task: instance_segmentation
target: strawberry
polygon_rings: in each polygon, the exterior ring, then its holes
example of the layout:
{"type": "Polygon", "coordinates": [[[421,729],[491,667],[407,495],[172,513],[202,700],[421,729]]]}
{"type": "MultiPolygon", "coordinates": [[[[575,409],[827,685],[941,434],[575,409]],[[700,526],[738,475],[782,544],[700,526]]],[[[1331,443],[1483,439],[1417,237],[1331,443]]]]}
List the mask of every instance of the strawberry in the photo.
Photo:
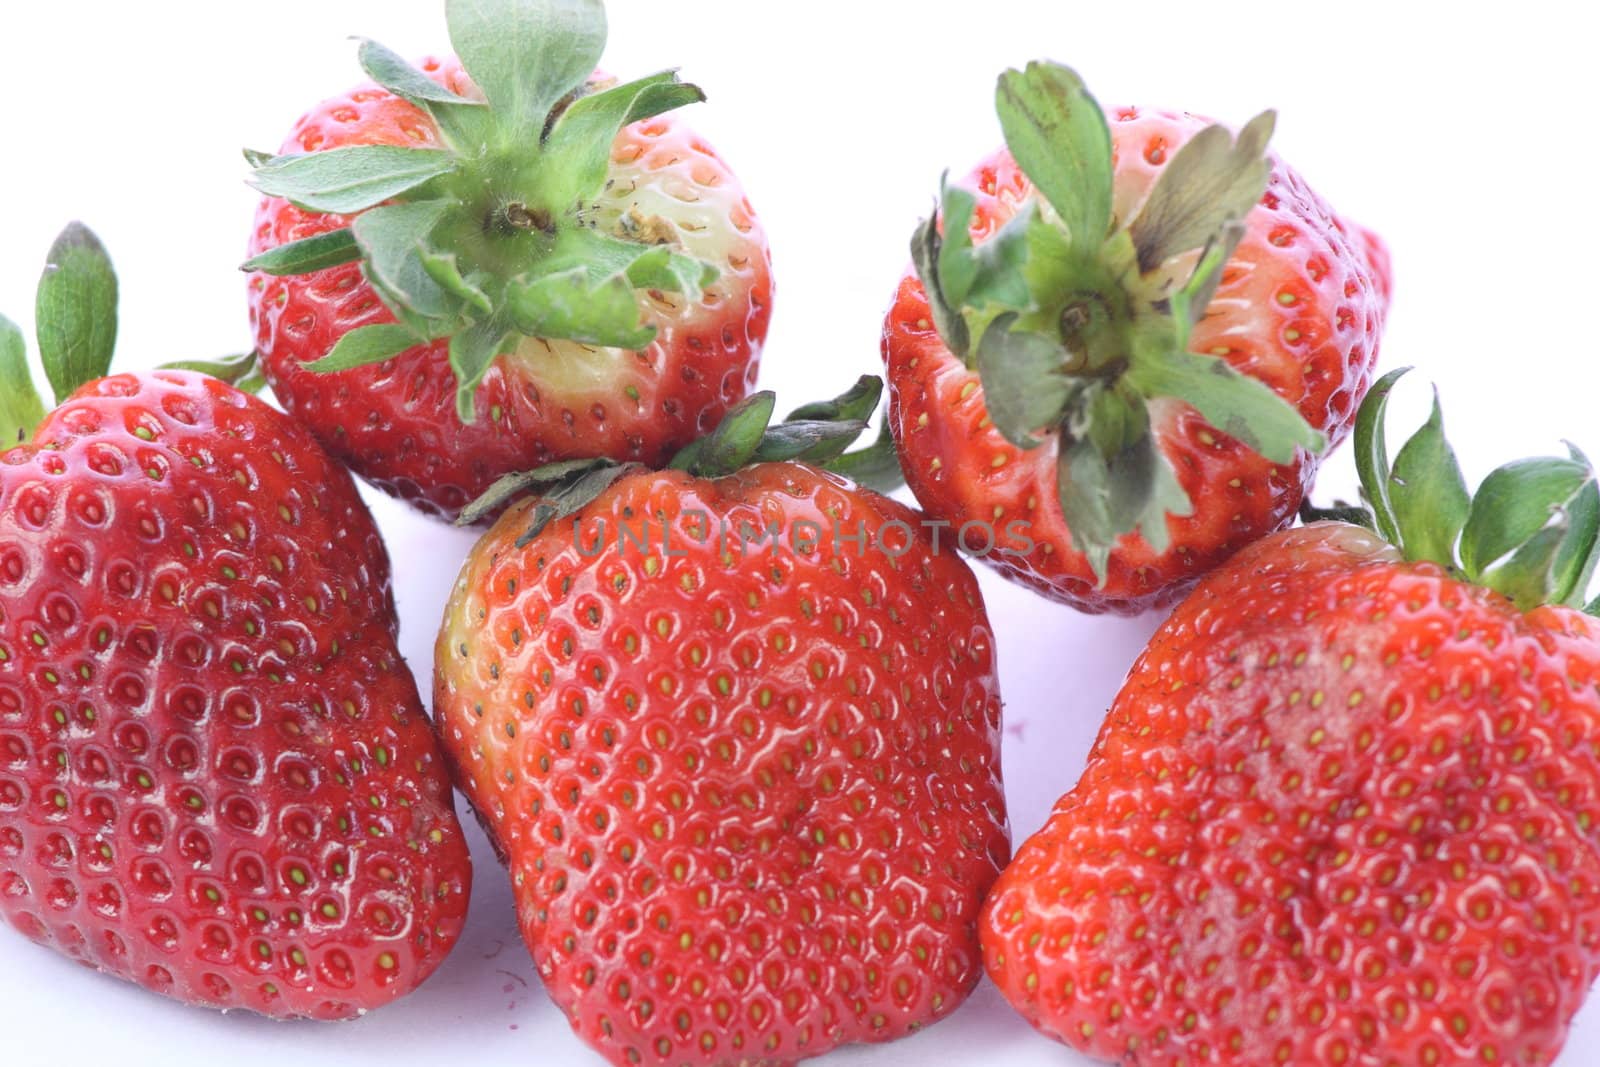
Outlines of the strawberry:
{"type": "Polygon", "coordinates": [[[1007,576],[1083,611],[1131,614],[1175,601],[1194,580],[1245,544],[1291,521],[1315,474],[1322,450],[1345,437],[1376,360],[1390,286],[1387,254],[1376,237],[1340,219],[1296,173],[1264,152],[1274,119],[1264,112],[1235,135],[1196,116],[1127,108],[1103,113],[1073,71],[1037,62],[1001,77],[996,103],[1008,146],[979,165],[962,185],[944,188],[939,215],[920,226],[912,247],[917,270],[902,279],[882,336],[894,425],[908,483],[930,515],[959,527],[971,521],[1020,532],[985,558],[1007,576]]]}
{"type": "Polygon", "coordinates": [[[192,372],[164,370],[106,377],[115,326],[115,277],[96,239],[75,225],[57,243],[40,289],[40,351],[61,405],[46,416],[28,375],[20,332],[0,318],[0,434],[18,444],[0,453],[0,917],[20,932],[85,964],[186,1002],[285,1017],[346,1018],[411,991],[443,960],[462,928],[471,870],[444,768],[396,639],[397,624],[384,545],[350,478],[301,426],[225,382],[192,372]]]}
{"type": "Polygon", "coordinates": [[[1373,389],[1356,429],[1365,486],[1384,537],[1345,523],[1320,523],[1263,538],[1208,577],[1159,629],[1118,694],[1081,779],[1002,876],[985,908],[982,933],[988,971],[1009,1001],[1039,1029],[1099,1058],[1133,1064],[1451,1065],[1552,1063],[1600,964],[1600,768],[1593,739],[1600,728],[1600,621],[1577,609],[1598,553],[1600,486],[1583,458],[1522,461],[1494,471],[1470,500],[1436,412],[1388,468],[1380,424],[1391,377],[1373,389]]]}
{"type": "Polygon", "coordinates": [[[577,487],[515,504],[472,550],[450,602],[436,649],[435,709],[448,757],[509,866],[523,934],[548,988],[579,1034],[614,1064],[785,1065],[847,1043],[898,1038],[953,1011],[981,976],[975,925],[981,898],[1010,852],[999,764],[999,701],[991,630],[973,574],[952,550],[935,550],[912,511],[805,462],[837,454],[875,404],[881,384],[868,378],[855,393],[765,432],[773,396],[757,393],[667,472],[597,466],[576,472],[577,487]]]}
{"type": "Polygon", "coordinates": [[[451,517],[504,474],[559,460],[600,456],[656,464],[709,430],[754,381],[772,304],[766,239],[734,175],[710,147],[669,112],[704,96],[668,72],[620,85],[594,72],[607,34],[600,0],[453,0],[447,6],[450,33],[461,59],[427,60],[417,69],[374,41],[361,44],[360,62],[374,81],[321,103],[299,121],[275,159],[253,153],[254,183],[264,194],[250,242],[250,308],[260,357],[278,398],[357,474],[426,511],[451,517]]]}

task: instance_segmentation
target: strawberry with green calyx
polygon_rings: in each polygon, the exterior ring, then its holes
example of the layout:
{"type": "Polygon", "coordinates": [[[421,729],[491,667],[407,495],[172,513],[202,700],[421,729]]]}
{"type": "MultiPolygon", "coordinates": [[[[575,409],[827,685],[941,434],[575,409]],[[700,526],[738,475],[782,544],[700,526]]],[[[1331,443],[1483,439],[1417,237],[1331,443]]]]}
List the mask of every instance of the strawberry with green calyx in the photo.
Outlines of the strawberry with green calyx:
{"type": "Polygon", "coordinates": [[[458,780],[509,866],[521,929],[549,992],[584,1040],[614,1064],[785,1065],[848,1043],[899,1038],[952,1012],[978,980],[977,908],[1009,849],[999,758],[999,702],[992,634],[973,573],[951,548],[936,549],[912,511],[812,464],[871,462],[870,451],[846,452],[877,400],[878,383],[867,381],[833,403],[802,408],[796,420],[770,426],[771,394],[754,395],[665,472],[617,466],[567,470],[553,489],[515,501],[469,555],[445,615],[436,650],[435,714],[458,780]]]}
{"type": "Polygon", "coordinates": [[[1039,1029],[1096,1057],[1123,1062],[1343,1065],[1553,1063],[1600,966],[1600,773],[1591,742],[1600,726],[1600,621],[1579,609],[1600,552],[1600,482],[1582,456],[1519,461],[1496,470],[1469,496],[1435,412],[1389,464],[1381,424],[1393,374],[1373,388],[1355,428],[1363,486],[1383,537],[1352,523],[1326,522],[1268,536],[1204,579],[1154,636],[1115,701],[1081,779],[1002,876],[984,909],[985,966],[1008,1000],[1039,1029]]]}
{"type": "Polygon", "coordinates": [[[1033,550],[990,557],[1010,576],[1083,610],[1131,612],[1170,601],[1192,580],[1246,542],[1291,520],[1325,448],[1343,438],[1368,379],[1389,290],[1386,257],[1373,237],[1338,220],[1292,172],[1265,153],[1274,117],[1264,112],[1236,134],[1193,117],[1127,109],[1104,113],[1068,68],[1038,62],[1001,77],[996,102],[1008,146],[960,185],[945,184],[938,212],[918,229],[912,247],[916,270],[903,281],[883,334],[895,430],[910,485],[932,516],[952,522],[1021,520],[1030,524],[1033,550]]]}
{"type": "MultiPolygon", "coordinates": [[[[441,760],[410,672],[398,652],[388,556],[349,476],[300,425],[219,379],[172,368],[107,377],[116,329],[116,277],[97,239],[75,224],[56,242],[38,292],[39,359],[61,404],[49,413],[33,388],[20,332],[0,318],[0,607],[0,919],[20,932],[85,964],[190,1004],[247,1009],[274,1017],[349,1018],[416,989],[447,955],[463,926],[471,868],[441,760]]],[[[247,375],[248,360],[225,360],[224,372],[247,375]]]]}
{"type": "Polygon", "coordinates": [[[600,0],[450,0],[446,17],[460,61],[426,61],[419,70],[374,41],[361,44],[360,61],[375,83],[326,102],[302,119],[279,157],[251,153],[254,185],[266,194],[251,243],[251,306],[264,368],[282,402],[356,472],[428,510],[452,517],[501,475],[551,461],[596,457],[657,464],[714,424],[750,388],[770,312],[770,273],[765,240],[731,172],[671,111],[704,97],[669,71],[618,85],[594,72],[607,34],[600,0]]]}

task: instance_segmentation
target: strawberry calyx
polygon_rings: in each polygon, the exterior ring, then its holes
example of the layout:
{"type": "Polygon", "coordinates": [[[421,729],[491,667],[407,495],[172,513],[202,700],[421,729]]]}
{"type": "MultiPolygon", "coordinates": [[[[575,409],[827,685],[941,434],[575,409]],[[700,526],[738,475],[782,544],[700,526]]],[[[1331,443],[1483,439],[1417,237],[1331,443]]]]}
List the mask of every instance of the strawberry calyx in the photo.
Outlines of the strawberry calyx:
{"type": "Polygon", "coordinates": [[[969,230],[977,204],[973,193],[944,181],[937,210],[920,225],[912,241],[912,256],[927,293],[934,324],[950,350],[978,370],[989,415],[997,431],[1018,448],[1039,448],[1051,434],[1059,438],[1058,493],[1072,539],[1102,581],[1115,540],[1136,530],[1157,553],[1168,547],[1167,516],[1190,514],[1191,502],[1152,435],[1147,401],[1168,396],[1187,402],[1211,423],[1276,464],[1324,449],[1326,439],[1270,388],[1217,358],[1188,352],[1190,329],[1205,313],[1228,259],[1244,234],[1243,219],[1262,197],[1271,170],[1265,152],[1275,119],[1268,110],[1233,135],[1223,125],[1208,126],[1174,154],[1135,218],[1115,218],[1112,143],[1104,112],[1071,69],[1044,61],[1000,76],[996,104],[1009,151],[1038,193],[990,237],[975,245],[969,230]]]}
{"type": "MultiPolygon", "coordinates": [[[[117,277],[103,245],[89,228],[74,220],[60,234],[51,247],[36,292],[36,337],[40,363],[58,405],[86,382],[105,375],[111,363],[117,330],[117,277]]],[[[0,448],[27,439],[48,412],[30,374],[23,333],[12,321],[0,315],[0,448]]]]}
{"type": "Polygon", "coordinates": [[[607,184],[612,144],[625,126],[704,99],[702,91],[667,71],[619,85],[590,82],[606,41],[607,23],[602,0],[448,0],[446,14],[452,45],[483,99],[466,98],[441,86],[381,44],[364,40],[359,49],[360,64],[376,83],[427,113],[437,126],[442,147],[362,145],[274,157],[248,152],[254,188],[310,211],[355,216],[349,226],[270,250],[246,262],[241,269],[279,275],[303,274],[359,260],[367,280],[397,321],[349,330],[310,370],[330,373],[385,360],[417,345],[449,337],[450,364],[457,381],[457,411],[464,422],[474,421],[474,392],[494,361],[530,337],[636,350],[650,345],[657,331],[641,319],[641,290],[698,295],[717,279],[715,268],[673,249],[680,236],[670,221],[600,211],[595,203],[607,184]]]}
{"type": "MultiPolygon", "coordinates": [[[[771,391],[756,392],[729,410],[714,431],[682,448],[666,467],[700,478],[722,478],[755,463],[797,461],[840,474],[866,487],[886,493],[904,483],[891,433],[885,424],[871,446],[850,450],[867,428],[882,395],[882,380],[871,375],[861,377],[849,390],[834,399],[798,407],[781,422],[772,424],[777,396],[771,391]]],[[[516,543],[525,546],[551,523],[577,512],[626,473],[647,469],[642,464],[598,458],[564,461],[504,476],[462,511],[455,524],[469,527],[491,516],[515,499],[532,492],[540,498],[528,529],[516,543]]]]}
{"type": "MultiPolygon", "coordinates": [[[[63,402],[81,386],[108,373],[114,356],[118,325],[118,281],[111,259],[99,238],[82,222],[72,221],[62,230],[50,248],[37,288],[35,310],[38,359],[57,405],[63,402]]],[[[23,332],[11,320],[0,314],[0,450],[29,439],[48,411],[31,374],[23,332]]],[[[252,393],[266,383],[258,371],[255,352],[214,360],[189,360],[165,364],[159,369],[192,370],[208,374],[252,393]]]]}
{"type": "Polygon", "coordinates": [[[1562,605],[1600,616],[1600,598],[1583,603],[1600,558],[1600,480],[1586,456],[1569,442],[1569,456],[1520,459],[1496,468],[1470,494],[1445,432],[1436,389],[1430,417],[1402,446],[1391,462],[1384,429],[1390,393],[1409,368],[1393,370],[1375,383],[1358,412],[1353,436],[1364,510],[1341,517],[1362,522],[1398,548],[1406,560],[1435,562],[1462,580],[1500,592],[1525,612],[1541,605],[1562,605]]]}

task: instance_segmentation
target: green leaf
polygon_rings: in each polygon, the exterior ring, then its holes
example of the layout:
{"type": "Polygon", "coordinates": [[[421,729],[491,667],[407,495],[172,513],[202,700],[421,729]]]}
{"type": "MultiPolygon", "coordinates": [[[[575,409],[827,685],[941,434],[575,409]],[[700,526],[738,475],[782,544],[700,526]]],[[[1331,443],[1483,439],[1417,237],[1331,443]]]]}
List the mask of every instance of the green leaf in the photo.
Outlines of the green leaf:
{"type": "Polygon", "coordinates": [[[552,211],[567,211],[575,204],[593,199],[603,188],[610,170],[612,149],[618,133],[628,124],[692,103],[704,101],[704,94],[697,86],[679,81],[675,71],[667,71],[580,97],[562,112],[549,134],[545,152],[546,166],[541,173],[541,194],[552,211]]]}
{"type": "Polygon", "coordinates": [[[426,112],[433,118],[445,140],[459,149],[468,151],[478,148],[489,127],[488,108],[481,102],[460,96],[432,79],[394,52],[376,41],[363,39],[358,53],[362,68],[378,84],[426,112]]]}
{"type": "Polygon", "coordinates": [[[590,503],[625,474],[642,468],[636,464],[603,463],[586,470],[548,492],[536,508],[529,528],[515,543],[517,548],[524,548],[536,538],[549,524],[573,514],[590,503]]]}
{"type": "Polygon", "coordinates": [[[1541,604],[1581,600],[1580,580],[1593,569],[1592,558],[1600,531],[1600,486],[1588,462],[1577,454],[1571,459],[1541,458],[1515,461],[1498,468],[1484,480],[1473,499],[1460,540],[1460,564],[1472,580],[1507,595],[1525,610],[1541,604]]]}
{"type": "Polygon", "coordinates": [[[59,235],[51,249],[37,290],[36,311],[37,333],[40,358],[58,403],[62,402],[82,384],[105,375],[111,363],[117,331],[118,282],[109,257],[97,237],[83,224],[74,221],[59,235]]]}
{"type": "Polygon", "coordinates": [[[389,309],[417,336],[441,336],[453,332],[460,322],[465,304],[433,279],[422,259],[430,244],[433,229],[451,208],[447,201],[424,201],[381,206],[363,213],[351,224],[354,234],[365,255],[364,273],[389,309]]]}
{"type": "Polygon", "coordinates": [[[821,465],[825,469],[851,479],[858,484],[887,495],[905,484],[893,435],[886,423],[871,446],[842,455],[821,465]]]}
{"type": "Polygon", "coordinates": [[[1176,350],[1144,352],[1127,371],[1127,381],[1146,397],[1169,396],[1189,403],[1213,426],[1279,465],[1293,462],[1299,449],[1319,454],[1326,445],[1326,438],[1305,421],[1296,408],[1260,381],[1237,371],[1222,359],[1176,350]]]}
{"type": "Polygon", "coordinates": [[[597,285],[616,275],[625,275],[631,287],[682,293],[696,298],[717,279],[717,271],[711,265],[676,251],[667,245],[649,245],[608,235],[588,228],[579,227],[564,230],[557,235],[554,245],[540,261],[541,270],[550,274],[582,268],[597,285]]]}
{"type": "Polygon", "coordinates": [[[1188,348],[1189,326],[1203,319],[1222,277],[1227,261],[1231,258],[1247,228],[1240,221],[1231,221],[1226,223],[1204,249],[1199,261],[1186,284],[1172,297],[1172,317],[1176,320],[1180,334],[1179,348],[1188,348]]]}
{"type": "Polygon", "coordinates": [[[163,364],[157,369],[190,371],[205,374],[231,385],[243,392],[256,393],[266,384],[260,370],[256,351],[252,351],[210,360],[181,360],[163,364]]]}
{"type": "Polygon", "coordinates": [[[1136,247],[1139,270],[1146,273],[1173,256],[1204,246],[1229,222],[1242,220],[1262,197],[1271,169],[1264,153],[1276,118],[1269,110],[1253,118],[1234,139],[1223,125],[1208,126],[1184,144],[1168,163],[1130,229],[1136,247]]]}
{"type": "Polygon", "coordinates": [[[603,465],[615,465],[612,461],[602,458],[561,461],[525,471],[511,473],[501,477],[462,510],[455,521],[455,526],[471,526],[488,517],[515,498],[540,487],[556,485],[603,465]]]}
{"type": "Polygon", "coordinates": [[[475,322],[451,336],[448,359],[457,379],[457,413],[462,422],[470,424],[476,420],[475,395],[477,388],[494,362],[505,349],[512,336],[512,331],[495,318],[475,322]]]}
{"type": "Polygon", "coordinates": [[[913,238],[912,255],[928,296],[935,326],[953,353],[970,362],[972,336],[982,337],[992,319],[1007,309],[1022,311],[1033,306],[1035,300],[1025,270],[1029,257],[1030,231],[1041,223],[1031,204],[1025,206],[986,241],[974,246],[969,232],[976,201],[968,190],[945,184],[941,194],[943,225],[931,219],[922,224],[913,238]]]}
{"type": "Polygon", "coordinates": [[[482,315],[491,315],[494,309],[492,301],[483,288],[489,280],[480,273],[470,277],[463,274],[458,256],[454,253],[434,249],[424,242],[418,251],[419,261],[425,273],[446,292],[482,315]]]}
{"type": "Polygon", "coordinates": [[[1374,383],[1358,410],[1354,431],[1355,462],[1363,492],[1372,511],[1376,532],[1391,544],[1400,544],[1400,532],[1390,494],[1390,464],[1385,429],[1388,399],[1393,388],[1410,369],[1403,367],[1390,371],[1374,383]]]}
{"type": "Polygon", "coordinates": [[[246,148],[241,151],[248,165],[253,169],[262,166],[276,158],[274,153],[246,148]]]}
{"type": "Polygon", "coordinates": [[[599,346],[637,350],[645,348],[655,339],[656,329],[643,323],[633,287],[624,275],[615,275],[597,283],[584,268],[577,268],[511,283],[507,288],[507,309],[516,328],[525,335],[546,338],[562,338],[599,346]]]}
{"type": "Polygon", "coordinates": [[[1471,508],[1471,498],[1458,462],[1444,434],[1441,409],[1436,391],[1430,418],[1400,449],[1387,481],[1387,496],[1398,532],[1398,544],[1408,560],[1429,560],[1452,569],[1456,564],[1456,543],[1471,508]]]}
{"type": "Polygon", "coordinates": [[[822,464],[838,458],[857,440],[868,426],[863,420],[804,420],[784,422],[770,427],[764,433],[752,458],[752,462],[775,462],[797,460],[814,464],[822,464]]]}
{"type": "Polygon", "coordinates": [[[1098,581],[1103,586],[1111,553],[1118,538],[1136,529],[1156,553],[1165,551],[1171,541],[1166,516],[1191,514],[1192,506],[1169,463],[1160,453],[1153,435],[1147,431],[1127,448],[1108,459],[1090,439],[1065,439],[1057,471],[1059,501],[1076,549],[1086,556],[1098,581]]]}
{"type": "Polygon", "coordinates": [[[606,39],[606,16],[601,0],[447,0],[446,15],[451,41],[467,72],[487,98],[509,142],[542,136],[549,114],[559,101],[582,86],[599,63],[606,39]]]}
{"type": "Polygon", "coordinates": [[[1089,256],[1106,237],[1112,218],[1112,143],[1104,114],[1077,74],[1066,67],[1046,62],[1033,62],[1023,71],[1009,70],[999,78],[996,103],[1007,146],[1023,171],[1061,218],[1071,236],[1074,248],[1089,256]]]}
{"type": "Polygon", "coordinates": [[[45,416],[46,412],[28,368],[25,342],[21,330],[5,316],[0,315],[0,452],[9,449],[13,444],[27,439],[45,416]]]}
{"type": "MultiPolygon", "coordinates": [[[[718,273],[715,268],[697,259],[673,251],[667,246],[658,244],[641,252],[624,268],[628,281],[635,288],[682,294],[691,298],[697,298],[717,280],[718,273]]],[[[619,245],[632,243],[618,241],[619,245]]]]}
{"type": "Polygon", "coordinates": [[[1150,422],[1146,400],[1126,383],[1120,381],[1093,381],[1079,386],[1077,395],[1068,407],[1079,417],[1069,421],[1068,430],[1074,438],[1087,437],[1104,457],[1110,458],[1127,449],[1137,446],[1149,433],[1150,422]]]}
{"type": "Polygon", "coordinates": [[[733,473],[750,462],[755,455],[767,431],[775,406],[775,393],[763,391],[751,395],[729,410],[717,427],[710,435],[693,443],[675,456],[670,465],[671,469],[685,470],[699,477],[719,477],[733,473]]]}
{"type": "MultiPolygon", "coordinates": [[[[951,352],[965,361],[970,357],[970,334],[966,327],[959,302],[951,299],[948,294],[951,282],[942,277],[940,267],[946,242],[941,232],[937,210],[918,225],[911,242],[911,254],[915,268],[923,285],[934,327],[951,352]]],[[[944,223],[951,233],[950,243],[970,242],[967,226],[974,202],[968,193],[964,204],[958,199],[953,201],[947,191],[945,198],[944,223]],[[964,207],[965,215],[959,214],[964,207]]]]}
{"type": "Polygon", "coordinates": [[[831,400],[807,404],[790,412],[785,421],[794,422],[815,420],[828,421],[867,421],[876,409],[882,396],[883,380],[875,375],[862,375],[849,390],[831,400]]]}
{"type": "Polygon", "coordinates": [[[331,373],[382,362],[424,342],[404,326],[396,324],[376,324],[356,328],[343,333],[330,351],[319,359],[304,364],[306,369],[318,373],[331,373]]]}
{"type": "Polygon", "coordinates": [[[322,234],[281,245],[247,260],[240,269],[247,272],[259,271],[276,276],[301,275],[356,261],[361,258],[361,250],[350,228],[340,228],[322,234]]]}
{"type": "Polygon", "coordinates": [[[1011,330],[1017,315],[1008,312],[994,319],[981,338],[976,359],[988,414],[997,430],[1011,443],[1021,448],[1034,448],[1041,442],[1034,432],[1052,427],[1062,418],[1072,391],[1072,381],[1061,373],[1064,352],[1059,344],[1038,333],[1011,330]]]}
{"type": "Polygon", "coordinates": [[[455,169],[456,157],[448,151],[387,145],[355,145],[311,153],[276,157],[254,170],[251,184],[265,195],[282,197],[307,210],[350,215],[408,193],[455,169]]]}

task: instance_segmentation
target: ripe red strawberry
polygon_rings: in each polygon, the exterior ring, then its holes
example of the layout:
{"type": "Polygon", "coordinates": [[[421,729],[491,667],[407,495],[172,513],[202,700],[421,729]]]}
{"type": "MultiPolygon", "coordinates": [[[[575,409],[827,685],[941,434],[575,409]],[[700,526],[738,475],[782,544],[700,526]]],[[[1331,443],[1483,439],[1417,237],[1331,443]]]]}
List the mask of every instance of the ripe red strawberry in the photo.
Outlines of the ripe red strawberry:
{"type": "Polygon", "coordinates": [[[114,330],[114,277],[93,235],[75,226],[58,242],[41,288],[40,349],[62,405],[46,417],[29,380],[18,331],[0,318],[0,434],[29,440],[0,453],[0,917],[22,933],[90,966],[186,1002],[287,1017],[345,1018],[382,1005],[415,988],[445,957],[462,927],[471,872],[444,769],[412,678],[398,652],[389,567],[383,544],[350,479],[299,425],[224,382],[183,371],[106,376],[114,330]]]}
{"type": "Polygon", "coordinates": [[[1251,541],[1291,521],[1313,478],[1323,449],[1344,438],[1375,361],[1390,288],[1387,254],[1375,236],[1340,219],[1293,170],[1264,153],[1273,116],[1258,116],[1235,137],[1195,116],[1127,108],[1103,113],[1071,71],[1045,63],[1002,76],[997,102],[1008,145],[944,193],[941,216],[923,225],[913,246],[919,272],[904,277],[886,322],[883,342],[896,432],[908,483],[930,515],[953,523],[1026,524],[1026,531],[986,558],[1006,575],[1081,611],[1133,613],[1173,601],[1199,576],[1251,541]]]}
{"type": "MultiPolygon", "coordinates": [[[[529,533],[577,502],[515,504],[470,554],[438,640],[435,706],[448,756],[509,865],[523,934],[549,990],[579,1034],[614,1064],[788,1064],[850,1042],[892,1040],[952,1012],[981,976],[975,925],[980,900],[1010,852],[999,764],[999,709],[992,635],[973,574],[951,549],[934,550],[911,510],[809,465],[752,458],[819,458],[844,446],[811,437],[825,422],[785,423],[762,435],[773,399],[761,393],[735,411],[712,439],[665,473],[596,468],[581,476],[612,483],[566,521],[529,533]]],[[[861,399],[870,413],[878,382],[861,399]]]]}
{"type": "Polygon", "coordinates": [[[1436,415],[1386,470],[1378,427],[1385,381],[1363,409],[1364,480],[1390,544],[1360,527],[1330,522],[1273,535],[1244,550],[1202,583],[1158,631],[1117,697],[1080,782],[1007,869],[984,909],[986,967],[1009,1001],[1042,1031],[1100,1058],[1138,1064],[1347,1065],[1550,1064],[1600,965],[1600,770],[1593,741],[1600,724],[1600,622],[1576,609],[1596,558],[1600,488],[1583,458],[1516,462],[1492,474],[1470,503],[1436,415]]]}
{"type": "Polygon", "coordinates": [[[299,121],[276,160],[259,159],[254,182],[265,194],[251,239],[250,307],[263,367],[282,403],[358,474],[427,511],[451,517],[503,475],[558,460],[598,456],[656,464],[710,429],[753,383],[771,311],[770,263],[764,235],[734,175],[709,146],[668,112],[703,95],[668,72],[619,86],[594,73],[607,30],[600,0],[496,0],[448,5],[451,37],[462,59],[426,60],[419,71],[372,41],[360,49],[371,82],[319,105],[299,121]]]}

